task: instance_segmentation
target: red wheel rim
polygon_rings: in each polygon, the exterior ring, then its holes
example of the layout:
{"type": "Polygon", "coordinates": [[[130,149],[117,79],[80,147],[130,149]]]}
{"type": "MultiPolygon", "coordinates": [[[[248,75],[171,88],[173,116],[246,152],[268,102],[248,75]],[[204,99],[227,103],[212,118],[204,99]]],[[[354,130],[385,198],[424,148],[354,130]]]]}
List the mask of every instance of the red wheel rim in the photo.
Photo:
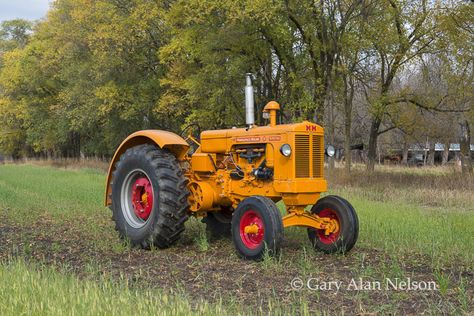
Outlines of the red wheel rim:
{"type": "Polygon", "coordinates": [[[139,218],[145,221],[149,218],[153,207],[153,192],[152,185],[148,178],[144,175],[142,175],[136,179],[133,185],[131,196],[132,203],[135,215],[139,218]]]}
{"type": "Polygon", "coordinates": [[[336,220],[338,224],[339,228],[336,232],[330,233],[329,235],[325,235],[325,231],[324,229],[320,230],[316,230],[320,241],[325,244],[331,244],[335,243],[338,239],[340,234],[340,226],[341,228],[339,217],[338,219],[337,213],[333,210],[328,208],[323,210],[318,214],[316,214],[320,217],[325,217],[336,220]]]}
{"type": "Polygon", "coordinates": [[[261,245],[263,241],[264,237],[264,225],[263,220],[259,214],[253,210],[247,210],[243,215],[240,221],[240,233],[241,239],[243,243],[246,247],[250,249],[254,249],[261,245]],[[250,227],[257,230],[256,232],[246,232],[246,227],[250,227]]]}

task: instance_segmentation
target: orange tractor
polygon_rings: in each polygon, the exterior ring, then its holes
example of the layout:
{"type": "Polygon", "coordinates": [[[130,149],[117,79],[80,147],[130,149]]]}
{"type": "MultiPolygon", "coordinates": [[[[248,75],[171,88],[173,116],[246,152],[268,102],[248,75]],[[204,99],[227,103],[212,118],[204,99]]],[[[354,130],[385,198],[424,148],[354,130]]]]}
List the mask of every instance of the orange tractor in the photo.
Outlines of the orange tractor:
{"type": "Polygon", "coordinates": [[[145,130],[136,132],[126,138],[117,150],[110,165],[107,178],[105,204],[111,207],[116,227],[121,237],[130,240],[132,245],[144,248],[155,246],[161,248],[169,247],[177,241],[185,228],[185,223],[189,216],[202,217],[209,231],[216,236],[231,236],[238,253],[242,258],[260,260],[265,253],[274,254],[280,250],[284,227],[297,226],[307,227],[309,240],[316,250],[328,253],[348,251],[355,245],[358,235],[358,219],[355,211],[349,202],[338,196],[319,197],[328,188],[323,172],[325,154],[334,155],[333,146],[324,146],[324,131],[322,127],[307,121],[293,124],[277,124],[277,113],[280,109],[279,103],[271,101],[264,107],[263,114],[268,121],[267,126],[255,126],[254,121],[254,106],[252,80],[248,73],[245,90],[246,104],[246,127],[201,132],[200,137],[190,135],[185,139],[173,133],[159,130],[145,130]],[[284,217],[275,203],[282,201],[287,213],[284,217]]]}

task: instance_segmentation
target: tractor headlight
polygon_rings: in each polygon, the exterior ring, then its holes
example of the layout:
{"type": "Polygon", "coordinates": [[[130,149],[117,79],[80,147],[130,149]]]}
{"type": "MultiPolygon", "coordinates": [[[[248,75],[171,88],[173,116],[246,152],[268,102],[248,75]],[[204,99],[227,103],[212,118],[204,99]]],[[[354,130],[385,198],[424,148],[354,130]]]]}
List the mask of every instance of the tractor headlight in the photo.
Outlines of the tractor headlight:
{"type": "Polygon", "coordinates": [[[335,153],[335,149],[334,146],[330,145],[328,145],[326,149],[326,153],[329,157],[333,157],[335,153]]]}
{"type": "Polygon", "coordinates": [[[288,157],[291,155],[291,146],[288,144],[284,144],[280,147],[280,151],[283,156],[288,157]]]}

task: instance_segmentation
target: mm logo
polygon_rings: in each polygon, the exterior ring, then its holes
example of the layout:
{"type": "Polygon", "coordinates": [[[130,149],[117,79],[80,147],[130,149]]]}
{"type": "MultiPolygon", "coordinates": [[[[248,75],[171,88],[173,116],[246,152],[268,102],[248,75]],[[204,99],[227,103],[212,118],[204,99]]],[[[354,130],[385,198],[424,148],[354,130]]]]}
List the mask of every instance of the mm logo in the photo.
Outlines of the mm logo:
{"type": "Polygon", "coordinates": [[[317,126],[313,125],[306,125],[306,131],[315,131],[317,130],[317,126]]]}

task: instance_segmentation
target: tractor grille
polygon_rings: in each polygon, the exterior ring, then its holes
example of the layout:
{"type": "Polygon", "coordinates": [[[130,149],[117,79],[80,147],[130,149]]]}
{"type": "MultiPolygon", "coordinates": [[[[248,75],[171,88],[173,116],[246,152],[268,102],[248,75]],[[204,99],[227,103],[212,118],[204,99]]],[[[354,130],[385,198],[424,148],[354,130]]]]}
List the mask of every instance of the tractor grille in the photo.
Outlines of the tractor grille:
{"type": "Polygon", "coordinates": [[[310,148],[309,135],[295,135],[295,158],[296,178],[309,178],[310,172],[310,148]]]}
{"type": "Polygon", "coordinates": [[[324,141],[322,136],[317,135],[313,135],[312,138],[312,151],[313,175],[314,178],[318,178],[323,177],[324,154],[324,141]]]}
{"type": "Polygon", "coordinates": [[[323,137],[319,135],[309,135],[295,135],[295,170],[296,178],[318,178],[323,177],[324,149],[323,137]]]}

